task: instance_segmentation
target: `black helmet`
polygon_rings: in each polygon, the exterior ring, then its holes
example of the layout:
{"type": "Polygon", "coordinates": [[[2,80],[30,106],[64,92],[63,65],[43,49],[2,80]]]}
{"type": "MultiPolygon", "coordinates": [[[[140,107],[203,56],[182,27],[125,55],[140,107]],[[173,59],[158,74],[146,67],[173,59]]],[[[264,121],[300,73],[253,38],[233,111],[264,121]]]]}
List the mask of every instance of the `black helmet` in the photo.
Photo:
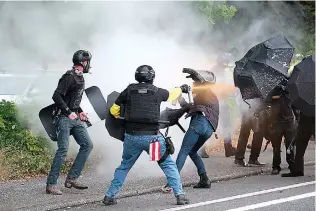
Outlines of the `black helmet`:
{"type": "Polygon", "coordinates": [[[155,78],[155,72],[151,66],[147,65],[142,65],[137,68],[135,74],[135,80],[139,82],[140,83],[145,82],[143,83],[149,82],[153,82],[153,81],[155,78]]]}
{"type": "Polygon", "coordinates": [[[85,50],[79,50],[74,53],[73,58],[72,60],[74,65],[79,65],[83,67],[83,73],[88,73],[91,67],[90,68],[90,63],[92,56],[90,52],[85,50]],[[84,67],[81,63],[85,61],[87,61],[87,65],[84,67]]]}

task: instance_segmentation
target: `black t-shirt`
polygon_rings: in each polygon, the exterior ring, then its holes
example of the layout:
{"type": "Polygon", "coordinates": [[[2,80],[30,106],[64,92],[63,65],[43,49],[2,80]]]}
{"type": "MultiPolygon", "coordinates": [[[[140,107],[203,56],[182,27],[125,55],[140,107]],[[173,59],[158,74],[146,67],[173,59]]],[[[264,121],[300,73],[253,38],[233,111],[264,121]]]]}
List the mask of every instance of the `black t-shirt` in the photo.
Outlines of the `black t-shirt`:
{"type": "MultiPolygon", "coordinates": [[[[151,123],[153,124],[146,123],[148,124],[140,123],[126,122],[125,125],[125,130],[128,131],[158,131],[159,129],[159,124],[157,123],[151,123]]],[[[168,100],[169,96],[169,91],[165,89],[159,88],[158,87],[157,93],[158,101],[159,105],[160,103],[168,100]]],[[[124,105],[126,104],[127,96],[127,87],[119,96],[115,102],[115,104],[121,106],[122,104],[124,105]]]]}

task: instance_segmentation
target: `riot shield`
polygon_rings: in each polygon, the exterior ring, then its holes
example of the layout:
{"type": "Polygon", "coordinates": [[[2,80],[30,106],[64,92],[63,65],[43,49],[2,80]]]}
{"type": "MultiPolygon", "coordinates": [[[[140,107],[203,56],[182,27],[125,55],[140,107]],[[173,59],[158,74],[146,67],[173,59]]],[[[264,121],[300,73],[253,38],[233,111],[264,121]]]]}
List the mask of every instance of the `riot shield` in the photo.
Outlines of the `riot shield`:
{"type": "Polygon", "coordinates": [[[168,121],[170,123],[168,124],[164,123],[160,123],[160,129],[162,129],[176,125],[185,133],[185,132],[184,128],[180,125],[179,120],[187,111],[188,109],[188,107],[183,107],[179,109],[172,109],[167,107],[166,109],[162,111],[160,115],[160,119],[164,121],[168,121]]]}
{"type": "Polygon", "coordinates": [[[124,141],[124,134],[125,130],[124,127],[124,123],[122,120],[118,119],[117,119],[111,114],[110,113],[110,109],[115,102],[118,97],[120,93],[115,91],[113,91],[107,98],[106,115],[105,126],[110,136],[119,140],[124,141]]]}
{"type": "MultiPolygon", "coordinates": [[[[89,120],[86,122],[86,126],[89,127],[105,119],[106,115],[106,107],[107,105],[105,100],[99,88],[95,86],[93,86],[86,89],[83,96],[82,101],[80,106],[84,112],[88,113],[89,120]]],[[[54,126],[52,117],[54,109],[56,108],[56,104],[52,104],[40,110],[39,115],[40,120],[46,132],[50,138],[51,140],[56,141],[57,139],[55,126],[54,126]]]]}

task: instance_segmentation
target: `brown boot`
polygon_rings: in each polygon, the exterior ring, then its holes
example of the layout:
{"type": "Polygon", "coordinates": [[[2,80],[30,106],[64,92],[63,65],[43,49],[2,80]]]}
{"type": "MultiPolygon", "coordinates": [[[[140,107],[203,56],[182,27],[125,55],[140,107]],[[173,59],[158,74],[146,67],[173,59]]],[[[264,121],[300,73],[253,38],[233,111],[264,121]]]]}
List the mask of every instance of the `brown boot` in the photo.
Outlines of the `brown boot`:
{"type": "Polygon", "coordinates": [[[62,192],[58,189],[56,185],[47,185],[46,188],[46,192],[47,194],[58,195],[62,195],[62,192]]]}
{"type": "Polygon", "coordinates": [[[82,184],[76,180],[72,179],[66,179],[65,183],[65,187],[67,188],[71,188],[73,187],[77,189],[88,189],[88,187],[86,185],[82,184]]]}

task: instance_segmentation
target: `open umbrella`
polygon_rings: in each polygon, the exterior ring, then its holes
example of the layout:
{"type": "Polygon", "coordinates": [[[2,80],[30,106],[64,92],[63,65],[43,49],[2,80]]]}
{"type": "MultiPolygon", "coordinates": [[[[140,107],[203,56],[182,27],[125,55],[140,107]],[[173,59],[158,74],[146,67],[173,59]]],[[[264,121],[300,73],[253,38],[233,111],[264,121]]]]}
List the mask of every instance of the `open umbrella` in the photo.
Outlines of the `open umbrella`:
{"type": "Polygon", "coordinates": [[[243,99],[252,99],[257,98],[266,99],[270,96],[272,91],[289,76],[288,71],[292,57],[294,52],[294,48],[285,37],[281,36],[277,36],[258,44],[249,50],[243,58],[235,63],[237,65],[234,69],[234,80],[235,86],[239,88],[243,99]]]}
{"type": "Polygon", "coordinates": [[[304,58],[299,64],[297,64],[294,68],[287,85],[289,91],[293,106],[294,106],[298,109],[304,114],[308,116],[315,116],[315,55],[304,58]]]}

